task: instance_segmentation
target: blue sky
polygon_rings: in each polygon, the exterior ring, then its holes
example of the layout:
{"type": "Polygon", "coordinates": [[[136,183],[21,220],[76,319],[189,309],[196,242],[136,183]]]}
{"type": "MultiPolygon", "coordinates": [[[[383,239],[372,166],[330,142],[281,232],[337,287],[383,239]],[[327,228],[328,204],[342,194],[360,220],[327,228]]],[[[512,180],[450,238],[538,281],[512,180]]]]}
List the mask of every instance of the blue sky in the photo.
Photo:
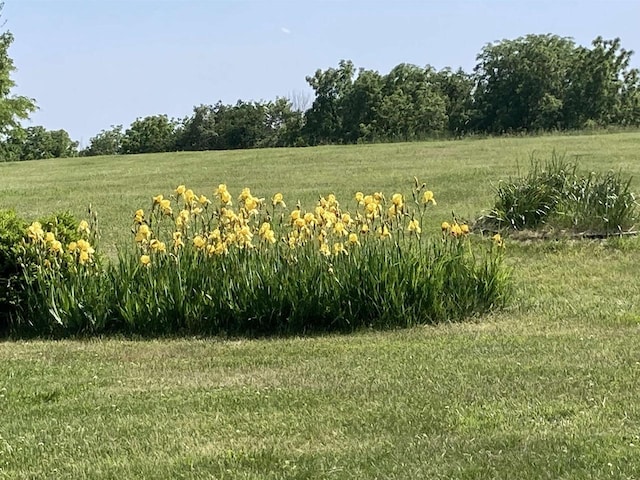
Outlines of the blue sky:
{"type": "MultiPolygon", "coordinates": [[[[472,71],[476,56],[485,43],[532,33],[551,33],[570,37],[587,46],[598,34],[606,38],[621,37],[623,47],[640,52],[640,0],[578,1],[516,1],[480,0],[422,1],[384,0],[353,1],[271,0],[5,0],[3,20],[16,39],[9,52],[17,68],[15,93],[35,98],[40,109],[27,125],[43,125],[50,129],[63,128],[84,146],[98,132],[118,123],[127,126],[138,117],[163,113],[180,118],[190,114],[194,105],[242,100],[269,100],[294,93],[311,93],[304,78],[317,70],[335,66],[340,59],[351,59],[357,66],[386,73],[398,63],[429,64],[439,69],[448,66],[472,71]]],[[[633,64],[640,67],[640,53],[633,57],[633,64]]]]}

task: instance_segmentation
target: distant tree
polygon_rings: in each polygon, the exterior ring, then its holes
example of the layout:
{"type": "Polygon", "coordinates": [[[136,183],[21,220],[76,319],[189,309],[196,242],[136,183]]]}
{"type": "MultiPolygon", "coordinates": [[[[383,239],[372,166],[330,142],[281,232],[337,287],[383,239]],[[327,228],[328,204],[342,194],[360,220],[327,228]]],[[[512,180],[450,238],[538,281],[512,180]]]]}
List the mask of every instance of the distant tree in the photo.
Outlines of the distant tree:
{"type": "Polygon", "coordinates": [[[461,69],[454,72],[450,68],[446,68],[433,75],[432,80],[445,101],[445,109],[447,120],[447,128],[448,132],[454,135],[460,135],[471,130],[473,126],[471,122],[475,115],[473,101],[474,81],[472,75],[468,74],[461,69]]]}
{"type": "Polygon", "coordinates": [[[73,141],[65,130],[59,128],[59,130],[48,131],[51,146],[49,152],[51,154],[51,158],[62,158],[78,156],[78,148],[79,142],[73,141]]]}
{"type": "Polygon", "coordinates": [[[348,89],[342,102],[341,115],[343,141],[347,143],[354,143],[360,141],[371,141],[380,136],[385,137],[380,130],[380,110],[383,99],[384,77],[375,71],[360,69],[350,88],[348,89]]]}
{"type": "Polygon", "coordinates": [[[341,60],[337,69],[330,68],[325,71],[318,69],[313,76],[307,76],[306,80],[315,92],[315,98],[311,106],[305,113],[305,133],[311,144],[326,143],[341,143],[345,141],[343,118],[344,101],[350,92],[355,74],[355,67],[351,61],[341,60]]]}
{"type": "Polygon", "coordinates": [[[79,153],[83,156],[112,155],[120,154],[122,150],[122,143],[124,136],[122,125],[116,125],[107,130],[103,130],[95,136],[90,139],[89,146],[79,153]]]}
{"type": "Polygon", "coordinates": [[[216,131],[216,107],[209,105],[201,105],[194,107],[192,116],[184,119],[177,130],[176,137],[176,146],[178,150],[196,151],[211,150],[215,149],[217,145],[218,134],[216,131]]]}
{"type": "Polygon", "coordinates": [[[588,123],[599,125],[622,124],[637,124],[640,120],[638,108],[640,84],[638,77],[638,70],[629,68],[632,51],[628,51],[621,47],[620,39],[606,40],[598,36],[592,43],[592,48],[578,47],[574,55],[574,66],[570,82],[568,82],[565,105],[565,114],[568,128],[581,128],[588,123]]]}
{"type": "Polygon", "coordinates": [[[25,129],[19,126],[10,131],[2,145],[2,149],[10,161],[35,160],[53,158],[72,157],[77,155],[78,142],[72,141],[68,133],[64,130],[60,130],[50,131],[41,126],[29,127],[25,129]]]}
{"type": "MultiPolygon", "coordinates": [[[[11,75],[16,69],[14,65],[13,60],[9,57],[8,50],[14,39],[13,35],[10,32],[6,31],[0,34],[0,141],[6,141],[7,137],[11,130],[20,126],[20,121],[28,118],[29,114],[36,110],[35,100],[24,96],[11,95],[11,91],[16,83],[12,80],[11,75]]],[[[0,13],[5,3],[0,1],[0,13]]],[[[0,152],[7,152],[6,148],[1,148],[0,152]]]]}
{"type": "Polygon", "coordinates": [[[565,90],[574,66],[573,57],[576,47],[573,40],[555,35],[528,35],[514,40],[506,40],[493,44],[487,44],[476,58],[478,62],[474,70],[476,81],[474,98],[477,112],[476,124],[479,129],[497,133],[520,130],[561,128],[564,122],[563,115],[565,90]]]}
{"type": "Polygon", "coordinates": [[[264,104],[257,102],[246,102],[239,100],[235,105],[229,106],[217,105],[215,119],[216,117],[216,131],[218,135],[217,149],[233,149],[254,148],[262,143],[268,135],[268,131],[265,123],[266,113],[266,108],[264,104]]]}
{"type": "Polygon", "coordinates": [[[433,78],[434,72],[430,66],[424,69],[414,65],[400,64],[395,67],[385,76],[384,97],[380,107],[379,120],[381,130],[387,138],[397,140],[409,140],[423,137],[444,131],[446,127],[446,104],[444,96],[438,89],[433,78]]]}
{"type": "Polygon", "coordinates": [[[157,115],[136,119],[126,131],[122,139],[121,152],[125,154],[152,153],[172,151],[176,149],[176,134],[177,122],[166,115],[157,115]]]}
{"type": "Polygon", "coordinates": [[[303,112],[295,109],[292,101],[287,98],[278,98],[273,102],[264,103],[264,113],[265,135],[263,139],[257,146],[264,147],[299,146],[306,144],[302,136],[303,120],[303,112]]]}

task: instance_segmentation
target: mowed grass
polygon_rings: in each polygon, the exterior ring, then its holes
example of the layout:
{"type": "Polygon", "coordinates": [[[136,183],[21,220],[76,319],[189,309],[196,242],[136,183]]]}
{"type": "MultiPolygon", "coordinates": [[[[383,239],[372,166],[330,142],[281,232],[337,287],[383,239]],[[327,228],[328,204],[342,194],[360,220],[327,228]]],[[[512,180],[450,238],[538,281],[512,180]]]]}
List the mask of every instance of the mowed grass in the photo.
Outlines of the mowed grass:
{"type": "MultiPolygon", "coordinates": [[[[596,241],[508,242],[507,261],[513,270],[514,300],[507,311],[463,323],[385,332],[362,331],[352,335],[258,340],[236,339],[100,339],[81,341],[6,341],[0,344],[0,478],[567,478],[640,478],[640,342],[639,238],[596,241]]],[[[427,182],[440,203],[432,211],[434,232],[453,212],[469,219],[491,204],[491,183],[527,168],[532,151],[548,158],[553,150],[574,157],[587,170],[615,169],[634,176],[633,190],[640,191],[640,133],[595,136],[567,136],[304,149],[267,150],[64,160],[0,165],[0,207],[12,206],[25,215],[42,215],[61,208],[80,214],[90,201],[100,214],[104,247],[128,241],[130,217],[135,209],[149,204],[151,194],[169,193],[179,182],[207,195],[221,181],[237,192],[244,185],[260,196],[282,191],[290,205],[298,198],[310,208],[318,194],[336,193],[345,204],[356,190],[408,191],[413,174],[427,182]]]]}

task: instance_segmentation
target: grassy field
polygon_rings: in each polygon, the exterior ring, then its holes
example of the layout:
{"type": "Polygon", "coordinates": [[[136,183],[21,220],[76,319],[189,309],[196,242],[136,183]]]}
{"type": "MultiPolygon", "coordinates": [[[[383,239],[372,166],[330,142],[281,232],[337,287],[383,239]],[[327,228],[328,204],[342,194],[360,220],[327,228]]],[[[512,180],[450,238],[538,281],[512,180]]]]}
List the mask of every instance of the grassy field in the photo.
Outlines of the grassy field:
{"type": "MultiPolygon", "coordinates": [[[[640,288],[636,266],[640,263],[640,241],[634,238],[591,241],[508,242],[507,260],[513,271],[515,299],[507,311],[465,323],[387,332],[363,331],[353,335],[261,340],[190,339],[59,341],[6,341],[0,344],[0,478],[477,478],[640,478],[640,403],[637,398],[640,375],[640,288]]],[[[237,193],[245,185],[262,197],[282,190],[288,203],[297,198],[310,207],[318,195],[333,192],[346,203],[356,190],[408,191],[414,174],[429,184],[439,202],[432,212],[434,232],[453,212],[471,219],[491,204],[491,184],[527,168],[532,152],[544,160],[554,151],[577,159],[582,169],[615,170],[634,176],[633,189],[640,192],[640,132],[594,136],[563,136],[364,146],[151,155],[0,164],[0,207],[11,207],[30,217],[67,209],[81,215],[89,202],[98,212],[103,231],[103,249],[128,241],[130,218],[136,208],[149,206],[151,194],[167,194],[181,182],[208,196],[220,181],[237,193]]]]}

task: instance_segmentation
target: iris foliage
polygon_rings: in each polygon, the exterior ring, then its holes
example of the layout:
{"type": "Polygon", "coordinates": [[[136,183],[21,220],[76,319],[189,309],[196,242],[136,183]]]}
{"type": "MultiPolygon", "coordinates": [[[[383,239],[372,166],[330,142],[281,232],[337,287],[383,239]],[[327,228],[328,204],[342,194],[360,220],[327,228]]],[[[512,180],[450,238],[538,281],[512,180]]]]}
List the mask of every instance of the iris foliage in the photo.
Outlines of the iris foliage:
{"type": "Polygon", "coordinates": [[[492,240],[472,239],[469,226],[456,220],[442,223],[442,234],[430,237],[422,234],[430,205],[436,204],[434,194],[416,179],[410,195],[356,192],[351,213],[331,194],[321,198],[311,211],[298,205],[288,211],[282,194],[277,193],[270,199],[255,197],[247,187],[236,200],[223,183],[216,188],[212,200],[181,185],[169,196],[154,196],[149,210],[137,209],[132,220],[132,243],[120,250],[118,262],[102,262],[93,247],[95,230],[88,222],[79,222],[80,239],[65,246],[38,224],[29,226],[23,249],[41,259],[28,277],[28,301],[21,306],[12,325],[12,331],[52,335],[119,333],[147,335],[196,334],[263,335],[355,330],[361,328],[391,328],[463,319],[502,306],[508,298],[508,273],[502,263],[504,244],[499,236],[492,240]]]}

